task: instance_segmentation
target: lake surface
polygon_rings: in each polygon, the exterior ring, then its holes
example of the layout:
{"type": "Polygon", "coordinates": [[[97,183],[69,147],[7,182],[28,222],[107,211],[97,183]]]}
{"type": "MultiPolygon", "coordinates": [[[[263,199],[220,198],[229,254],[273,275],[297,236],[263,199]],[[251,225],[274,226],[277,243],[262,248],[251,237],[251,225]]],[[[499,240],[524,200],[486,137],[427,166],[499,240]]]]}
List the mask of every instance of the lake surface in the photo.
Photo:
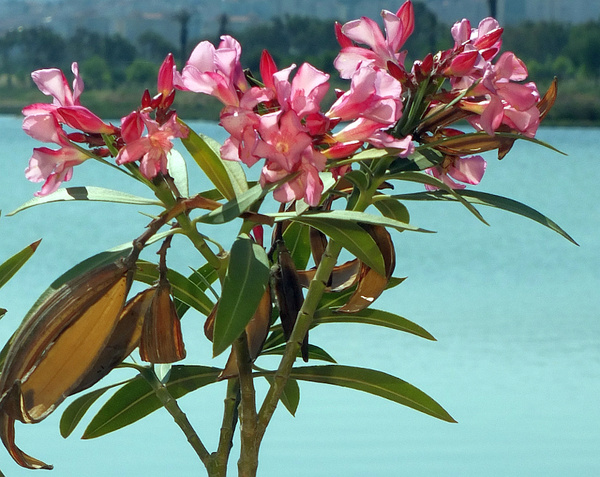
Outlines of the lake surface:
{"type": "MultiPolygon", "coordinates": [[[[259,475],[263,477],[464,476],[537,476],[552,477],[600,475],[600,215],[599,158],[600,129],[543,128],[538,137],[569,153],[566,157],[521,140],[501,163],[490,155],[487,173],[478,189],[522,201],[552,218],[579,242],[578,248],[550,230],[521,217],[491,209],[479,208],[491,226],[483,225],[458,204],[407,203],[415,225],[439,231],[430,235],[395,233],[398,262],[395,275],[409,278],[375,305],[418,322],[438,339],[435,343],[394,331],[357,325],[328,325],[311,332],[311,342],[326,348],[339,363],[377,368],[407,380],[438,400],[459,424],[448,424],[390,402],[357,391],[301,382],[301,402],[295,419],[280,407],[262,445],[259,475]]],[[[1,261],[40,237],[44,239],[33,259],[0,292],[0,306],[10,310],[0,323],[0,337],[4,342],[40,293],[61,273],[88,256],[137,237],[148,220],[136,206],[91,203],[51,204],[30,209],[10,218],[5,215],[30,198],[39,186],[24,179],[23,171],[36,143],[20,131],[20,118],[0,117],[0,145],[3,161],[0,231],[1,261]]],[[[54,475],[64,477],[204,475],[195,455],[164,409],[128,428],[91,441],[79,440],[83,424],[65,441],[57,429],[62,408],[36,426],[17,425],[17,443],[27,452],[55,466],[54,475]]],[[[187,395],[179,402],[210,450],[215,449],[225,387],[222,382],[187,395]]],[[[98,185],[150,196],[143,188],[127,183],[122,175],[90,162],[76,169],[70,185],[98,185]]],[[[221,366],[223,357],[211,361],[210,347],[202,335],[203,317],[189,313],[183,322],[190,363],[221,366]]],[[[33,475],[17,466],[0,448],[0,468],[8,476],[33,475]]],[[[180,271],[200,264],[193,253],[168,256],[180,271]]],[[[223,133],[212,124],[196,123],[197,129],[222,141],[223,133]]],[[[207,186],[191,164],[192,193],[207,186]]],[[[227,243],[230,231],[220,231],[217,237],[227,243]]],[[[118,371],[113,380],[128,376],[127,371],[118,371]]]]}

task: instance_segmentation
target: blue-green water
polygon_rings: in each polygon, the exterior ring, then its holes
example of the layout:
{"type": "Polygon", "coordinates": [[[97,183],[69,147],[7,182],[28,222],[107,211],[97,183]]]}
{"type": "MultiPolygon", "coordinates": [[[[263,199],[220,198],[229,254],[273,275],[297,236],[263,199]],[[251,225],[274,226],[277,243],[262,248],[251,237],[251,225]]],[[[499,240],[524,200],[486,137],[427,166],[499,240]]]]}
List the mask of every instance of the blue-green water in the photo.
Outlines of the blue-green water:
{"type": "MultiPolygon", "coordinates": [[[[578,248],[551,231],[528,220],[491,209],[481,209],[491,226],[484,226],[457,204],[408,204],[414,224],[439,231],[435,235],[395,234],[398,257],[396,275],[410,278],[375,305],[420,323],[438,339],[431,343],[410,335],[357,325],[330,325],[312,331],[311,340],[329,351],[340,363],[373,367],[404,378],[437,399],[459,423],[448,424],[393,403],[358,392],[302,382],[301,403],[295,419],[279,408],[263,442],[259,472],[262,477],[339,476],[537,476],[552,477],[600,475],[600,296],[600,187],[599,158],[600,129],[543,129],[539,136],[569,154],[568,158],[523,141],[500,163],[492,156],[480,189],[518,199],[552,217],[581,244],[578,248]]],[[[57,275],[89,255],[133,239],[148,221],[135,206],[90,203],[48,204],[8,217],[4,216],[32,196],[39,186],[25,181],[23,171],[35,142],[20,132],[20,118],[0,117],[0,147],[3,163],[0,230],[1,260],[42,236],[42,244],[28,265],[0,292],[0,306],[10,310],[0,323],[0,337],[5,340],[37,297],[57,275]]],[[[83,425],[66,441],[57,432],[61,408],[40,425],[17,425],[17,442],[25,451],[55,465],[53,474],[61,477],[203,475],[197,458],[168,414],[162,410],[131,427],[92,441],[79,440],[83,425]]],[[[225,386],[221,383],[183,397],[180,403],[210,450],[216,446],[225,386]]],[[[140,186],[133,189],[119,174],[91,163],[76,168],[72,185],[98,185],[148,195],[140,186]]],[[[183,322],[190,363],[222,365],[222,357],[211,361],[209,345],[202,336],[203,317],[190,314],[183,322]]],[[[19,468],[0,447],[0,468],[8,476],[32,475],[19,468]]],[[[180,270],[199,265],[193,252],[170,257],[180,270]]],[[[198,123],[204,133],[223,139],[223,134],[213,125],[198,123]]],[[[194,192],[206,186],[191,165],[194,192]]],[[[217,236],[226,243],[233,230],[219,231],[217,236]]]]}

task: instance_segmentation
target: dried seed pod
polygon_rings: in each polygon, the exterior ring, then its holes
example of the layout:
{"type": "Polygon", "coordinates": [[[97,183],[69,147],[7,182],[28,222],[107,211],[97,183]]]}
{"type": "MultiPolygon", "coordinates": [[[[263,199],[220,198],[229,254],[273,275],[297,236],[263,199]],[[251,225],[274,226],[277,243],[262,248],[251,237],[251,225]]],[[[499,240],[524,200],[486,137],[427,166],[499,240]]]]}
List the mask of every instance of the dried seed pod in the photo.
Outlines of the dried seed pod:
{"type": "Polygon", "coordinates": [[[183,359],[186,355],[180,323],[171,295],[171,287],[165,276],[161,278],[154,288],[153,298],[144,318],[140,342],[140,356],[142,360],[153,363],[172,363],[183,359]]]}
{"type": "Polygon", "coordinates": [[[52,467],[22,452],[14,443],[14,421],[18,420],[25,423],[39,422],[52,412],[66,397],[81,388],[96,365],[120,318],[125,299],[131,284],[134,259],[130,258],[89,271],[69,281],[45,298],[18,330],[10,346],[0,377],[0,436],[9,453],[19,465],[29,468],[50,468],[52,467]]]}
{"type": "MultiPolygon", "coordinates": [[[[273,276],[274,288],[276,293],[284,336],[288,340],[289,340],[299,312],[302,306],[304,299],[300,282],[294,263],[283,241],[279,240],[277,245],[278,253],[277,263],[273,271],[273,276]]],[[[308,361],[308,332],[302,343],[301,347],[302,357],[305,362],[308,361]]]]}
{"type": "Polygon", "coordinates": [[[371,305],[381,294],[386,287],[393,272],[395,267],[395,251],[392,239],[388,231],[383,226],[379,226],[366,224],[360,224],[372,237],[377,244],[384,258],[385,272],[384,276],[362,263],[359,275],[357,287],[354,293],[352,294],[347,303],[336,311],[351,313],[357,312],[371,305]]]}
{"type": "Polygon", "coordinates": [[[105,376],[128,356],[132,353],[135,348],[139,345],[143,321],[147,310],[150,305],[153,295],[153,289],[146,289],[135,296],[128,301],[121,312],[119,320],[113,332],[101,353],[96,363],[84,379],[72,393],[73,394],[80,392],[92,386],[105,376]]]}

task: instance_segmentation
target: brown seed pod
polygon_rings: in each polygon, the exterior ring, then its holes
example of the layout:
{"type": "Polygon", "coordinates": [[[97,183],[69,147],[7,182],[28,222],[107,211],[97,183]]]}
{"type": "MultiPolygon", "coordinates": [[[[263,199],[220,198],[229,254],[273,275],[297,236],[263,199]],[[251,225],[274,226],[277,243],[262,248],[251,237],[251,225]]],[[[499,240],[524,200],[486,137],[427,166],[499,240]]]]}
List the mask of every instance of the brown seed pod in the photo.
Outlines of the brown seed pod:
{"type": "Polygon", "coordinates": [[[357,312],[370,306],[381,294],[386,287],[393,272],[395,267],[395,251],[392,239],[388,231],[382,226],[365,224],[360,225],[367,230],[377,244],[384,258],[385,270],[385,275],[380,274],[363,263],[359,274],[357,287],[355,291],[351,296],[346,304],[336,311],[351,313],[357,312]]]}
{"type": "MultiPolygon", "coordinates": [[[[273,281],[278,303],[284,337],[289,340],[299,312],[304,301],[301,284],[293,261],[283,241],[278,241],[277,247],[278,251],[277,265],[274,268],[273,277],[273,281]]],[[[305,362],[308,361],[308,332],[302,343],[301,347],[302,357],[305,362]]]]}
{"type": "Polygon", "coordinates": [[[165,279],[161,278],[155,288],[151,303],[146,312],[142,328],[139,350],[141,359],[153,363],[172,363],[183,359],[186,355],[181,328],[180,321],[170,293],[171,289],[169,282],[165,279]]]}
{"type": "Polygon", "coordinates": [[[14,420],[26,423],[39,422],[52,412],[66,397],[82,388],[82,383],[92,382],[95,378],[89,378],[113,333],[121,316],[121,311],[132,280],[133,260],[128,259],[91,270],[69,281],[45,298],[18,330],[10,346],[0,377],[0,437],[11,455],[19,465],[29,468],[50,468],[52,467],[22,452],[14,443],[14,420]]]}

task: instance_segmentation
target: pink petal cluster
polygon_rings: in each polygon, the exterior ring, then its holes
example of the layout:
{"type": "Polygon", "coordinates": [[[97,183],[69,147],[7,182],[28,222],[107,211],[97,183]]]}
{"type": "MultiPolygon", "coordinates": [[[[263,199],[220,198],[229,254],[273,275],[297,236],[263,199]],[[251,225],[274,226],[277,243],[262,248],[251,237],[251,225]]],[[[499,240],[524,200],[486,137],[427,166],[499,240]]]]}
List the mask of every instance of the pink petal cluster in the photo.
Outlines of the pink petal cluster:
{"type": "MultiPolygon", "coordinates": [[[[442,164],[438,166],[428,169],[426,172],[439,179],[453,189],[464,189],[466,184],[475,185],[479,184],[484,174],[487,164],[483,157],[476,155],[466,157],[446,156],[442,164]]],[[[435,186],[426,185],[427,190],[436,190],[435,186]]]]}
{"type": "Polygon", "coordinates": [[[240,94],[248,88],[240,62],[241,48],[239,42],[230,36],[224,34],[219,45],[216,49],[209,41],[202,41],[195,47],[182,71],[181,76],[176,77],[175,83],[180,89],[212,95],[219,99],[225,105],[238,106],[240,94]]]}
{"type": "Polygon", "coordinates": [[[77,63],[72,63],[72,71],[75,77],[72,91],[62,70],[54,68],[34,71],[31,76],[41,92],[53,98],[52,104],[39,103],[33,104],[23,109],[24,118],[23,123],[23,130],[34,139],[59,145],[61,149],[55,150],[46,147],[35,148],[26,171],[26,177],[33,182],[44,182],[41,190],[35,195],[46,195],[55,191],[63,181],[68,181],[72,176],[72,168],[87,159],[88,155],[72,143],[88,134],[114,133],[116,129],[112,126],[105,123],[97,116],[80,104],[79,99],[84,87],[83,81],[79,75],[77,63]],[[67,134],[63,129],[63,125],[82,131],[84,135],[77,133],[67,134]]]}
{"type": "Polygon", "coordinates": [[[122,138],[125,142],[125,146],[121,148],[116,158],[116,163],[120,165],[140,160],[140,171],[147,179],[152,179],[159,173],[167,174],[167,154],[173,147],[172,138],[186,138],[189,132],[186,127],[178,123],[176,114],[172,114],[168,120],[162,125],[151,118],[147,113],[135,111],[121,119],[122,138]],[[148,130],[147,134],[143,135],[144,129],[148,130]]]}
{"type": "Polygon", "coordinates": [[[276,199],[285,202],[295,199],[303,199],[310,205],[318,205],[324,186],[319,175],[326,167],[326,157],[317,150],[314,136],[327,128],[329,120],[319,112],[320,102],[329,88],[328,82],[329,76],[308,64],[302,64],[290,82],[290,75],[295,65],[278,72],[271,56],[265,53],[261,61],[261,70],[265,86],[248,89],[241,96],[238,106],[229,105],[222,111],[220,124],[231,134],[221,149],[221,154],[224,159],[241,161],[250,167],[261,159],[266,159],[259,182],[264,185],[282,180],[287,177],[292,178],[277,188],[274,194],[276,199]],[[259,103],[268,110],[270,105],[275,110],[260,115],[256,110],[259,103]]]}
{"type": "Polygon", "coordinates": [[[454,90],[470,89],[469,95],[461,104],[462,108],[478,115],[470,120],[474,127],[491,135],[503,125],[532,137],[539,126],[539,110],[535,107],[541,98],[534,82],[522,83],[527,77],[528,73],[524,63],[511,52],[504,52],[495,63],[491,63],[500,50],[502,29],[494,18],[486,18],[480,22],[478,28],[472,28],[468,19],[455,24],[451,30],[455,41],[454,55],[444,74],[450,78],[454,90]]]}
{"type": "Polygon", "coordinates": [[[370,64],[386,70],[389,62],[404,70],[403,64],[407,53],[400,50],[414,29],[414,9],[411,1],[406,1],[395,14],[386,10],[381,11],[386,35],[384,37],[377,23],[373,20],[366,17],[348,22],[342,26],[336,25],[336,35],[342,47],[341,52],[334,61],[334,65],[340,72],[341,77],[348,79],[352,77],[356,70],[365,65],[370,64]],[[355,46],[352,42],[365,45],[369,48],[355,46]]]}

